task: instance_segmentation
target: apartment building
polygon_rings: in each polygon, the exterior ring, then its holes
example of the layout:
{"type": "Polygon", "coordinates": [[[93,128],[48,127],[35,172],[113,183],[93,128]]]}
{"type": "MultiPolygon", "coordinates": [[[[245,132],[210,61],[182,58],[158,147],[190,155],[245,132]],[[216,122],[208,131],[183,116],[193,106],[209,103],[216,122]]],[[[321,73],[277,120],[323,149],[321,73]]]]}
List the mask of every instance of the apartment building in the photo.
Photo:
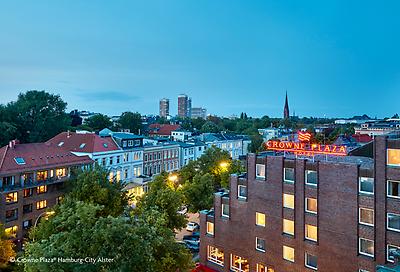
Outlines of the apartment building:
{"type": "Polygon", "coordinates": [[[164,142],[165,143],[147,144],[144,145],[143,160],[143,175],[150,176],[158,174],[163,171],[170,172],[178,170],[180,169],[179,160],[180,155],[179,153],[180,149],[178,143],[164,142]]]}
{"type": "Polygon", "coordinates": [[[46,210],[56,204],[62,197],[64,193],[64,185],[76,169],[91,165],[94,163],[88,156],[78,156],[47,143],[40,143],[20,144],[16,141],[13,141],[7,146],[0,148],[0,223],[4,225],[6,233],[10,236],[14,238],[18,249],[21,249],[22,243],[30,228],[35,225],[42,216],[46,214],[46,210]]]}
{"type": "Polygon", "coordinates": [[[177,143],[180,147],[180,157],[179,155],[180,161],[180,168],[188,164],[189,164],[189,162],[197,160],[205,151],[206,150],[206,146],[204,143],[200,142],[177,142],[177,143]]]}
{"type": "Polygon", "coordinates": [[[282,153],[249,154],[247,160],[247,174],[239,176],[235,175],[230,178],[230,192],[215,194],[214,208],[209,211],[202,211],[200,215],[201,235],[200,263],[218,271],[228,271],[243,272],[249,271],[266,272],[297,271],[325,271],[368,272],[376,271],[376,265],[390,265],[394,260],[393,252],[400,248],[400,138],[380,136],[375,138],[372,158],[367,157],[316,155],[310,158],[282,153]]]}
{"type": "Polygon", "coordinates": [[[215,146],[223,150],[227,151],[230,155],[232,159],[239,159],[239,157],[248,154],[248,147],[251,142],[251,140],[246,136],[229,134],[223,132],[219,133],[202,133],[197,139],[205,143],[208,147],[215,146]]]}

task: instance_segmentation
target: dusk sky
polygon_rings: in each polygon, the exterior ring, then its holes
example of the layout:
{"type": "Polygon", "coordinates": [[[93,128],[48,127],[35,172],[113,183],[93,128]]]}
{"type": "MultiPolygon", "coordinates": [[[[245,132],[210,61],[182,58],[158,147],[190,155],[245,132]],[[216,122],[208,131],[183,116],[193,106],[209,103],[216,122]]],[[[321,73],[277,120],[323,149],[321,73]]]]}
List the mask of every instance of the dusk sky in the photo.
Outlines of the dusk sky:
{"type": "Polygon", "coordinates": [[[59,93],[68,104],[68,110],[77,109],[116,115],[128,110],[148,114],[158,114],[158,99],[166,97],[171,99],[171,113],[175,115],[178,94],[185,93],[192,97],[192,105],[207,107],[208,113],[227,116],[245,111],[252,116],[282,116],[285,91],[288,90],[290,110],[301,116],[347,117],[365,113],[373,117],[391,116],[399,111],[400,89],[400,1],[237,1],[227,0],[93,1],[2,1],[0,12],[0,104],[15,100],[19,92],[34,89],[59,93]]]}

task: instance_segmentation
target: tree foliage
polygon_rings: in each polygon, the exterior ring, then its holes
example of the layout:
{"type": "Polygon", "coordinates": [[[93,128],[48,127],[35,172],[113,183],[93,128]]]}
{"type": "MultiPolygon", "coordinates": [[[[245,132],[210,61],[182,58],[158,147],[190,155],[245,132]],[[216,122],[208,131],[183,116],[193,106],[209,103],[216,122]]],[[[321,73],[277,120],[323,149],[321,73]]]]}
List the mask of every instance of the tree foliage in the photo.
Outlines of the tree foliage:
{"type": "Polygon", "coordinates": [[[0,223],[0,271],[2,271],[2,269],[6,269],[7,265],[9,262],[10,258],[17,256],[14,250],[14,245],[12,241],[7,237],[3,227],[0,223]]]}
{"type": "Polygon", "coordinates": [[[92,130],[97,131],[102,130],[100,129],[108,128],[112,126],[112,123],[111,118],[103,114],[97,114],[95,115],[94,115],[85,120],[84,125],[85,125],[91,128],[92,130]]]}
{"type": "Polygon", "coordinates": [[[125,129],[129,129],[131,133],[134,133],[139,134],[139,130],[140,132],[142,128],[141,117],[142,116],[138,113],[128,112],[124,112],[120,117],[118,121],[120,128],[125,129]]]}
{"type": "Polygon", "coordinates": [[[186,182],[183,188],[183,191],[190,211],[195,212],[206,209],[210,209],[212,207],[213,203],[214,183],[213,178],[211,174],[207,173],[208,174],[202,175],[202,176],[198,174],[194,177],[192,182],[186,182]]]}

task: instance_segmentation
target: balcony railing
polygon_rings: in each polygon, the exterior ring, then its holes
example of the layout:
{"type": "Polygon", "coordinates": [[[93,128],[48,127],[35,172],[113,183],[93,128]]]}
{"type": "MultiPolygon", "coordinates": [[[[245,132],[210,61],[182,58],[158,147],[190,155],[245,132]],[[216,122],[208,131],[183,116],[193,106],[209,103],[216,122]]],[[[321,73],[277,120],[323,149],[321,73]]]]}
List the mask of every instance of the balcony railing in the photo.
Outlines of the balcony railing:
{"type": "Polygon", "coordinates": [[[8,185],[4,185],[0,187],[0,191],[6,192],[10,191],[14,191],[20,189],[29,188],[38,186],[43,185],[55,184],[56,183],[63,182],[69,178],[68,174],[67,176],[51,177],[46,179],[33,181],[34,180],[25,180],[22,186],[22,182],[20,182],[13,184],[8,185]]]}

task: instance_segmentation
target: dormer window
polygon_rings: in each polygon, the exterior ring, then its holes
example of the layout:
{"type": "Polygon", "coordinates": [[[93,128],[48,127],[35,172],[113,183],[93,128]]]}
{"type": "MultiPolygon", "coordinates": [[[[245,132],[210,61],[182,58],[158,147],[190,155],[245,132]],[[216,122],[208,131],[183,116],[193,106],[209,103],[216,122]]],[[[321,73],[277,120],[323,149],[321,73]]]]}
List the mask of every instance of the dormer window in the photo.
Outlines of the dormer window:
{"type": "Polygon", "coordinates": [[[84,148],[86,144],[84,143],[83,143],[78,147],[81,149],[83,149],[84,148]]]}
{"type": "Polygon", "coordinates": [[[59,147],[63,146],[64,142],[62,140],[58,145],[59,147]]]}
{"type": "Polygon", "coordinates": [[[25,165],[25,160],[21,157],[15,157],[14,159],[17,164],[20,165],[25,165]]]}
{"type": "Polygon", "coordinates": [[[103,143],[103,147],[106,148],[108,148],[108,144],[107,143],[103,143]]]}

